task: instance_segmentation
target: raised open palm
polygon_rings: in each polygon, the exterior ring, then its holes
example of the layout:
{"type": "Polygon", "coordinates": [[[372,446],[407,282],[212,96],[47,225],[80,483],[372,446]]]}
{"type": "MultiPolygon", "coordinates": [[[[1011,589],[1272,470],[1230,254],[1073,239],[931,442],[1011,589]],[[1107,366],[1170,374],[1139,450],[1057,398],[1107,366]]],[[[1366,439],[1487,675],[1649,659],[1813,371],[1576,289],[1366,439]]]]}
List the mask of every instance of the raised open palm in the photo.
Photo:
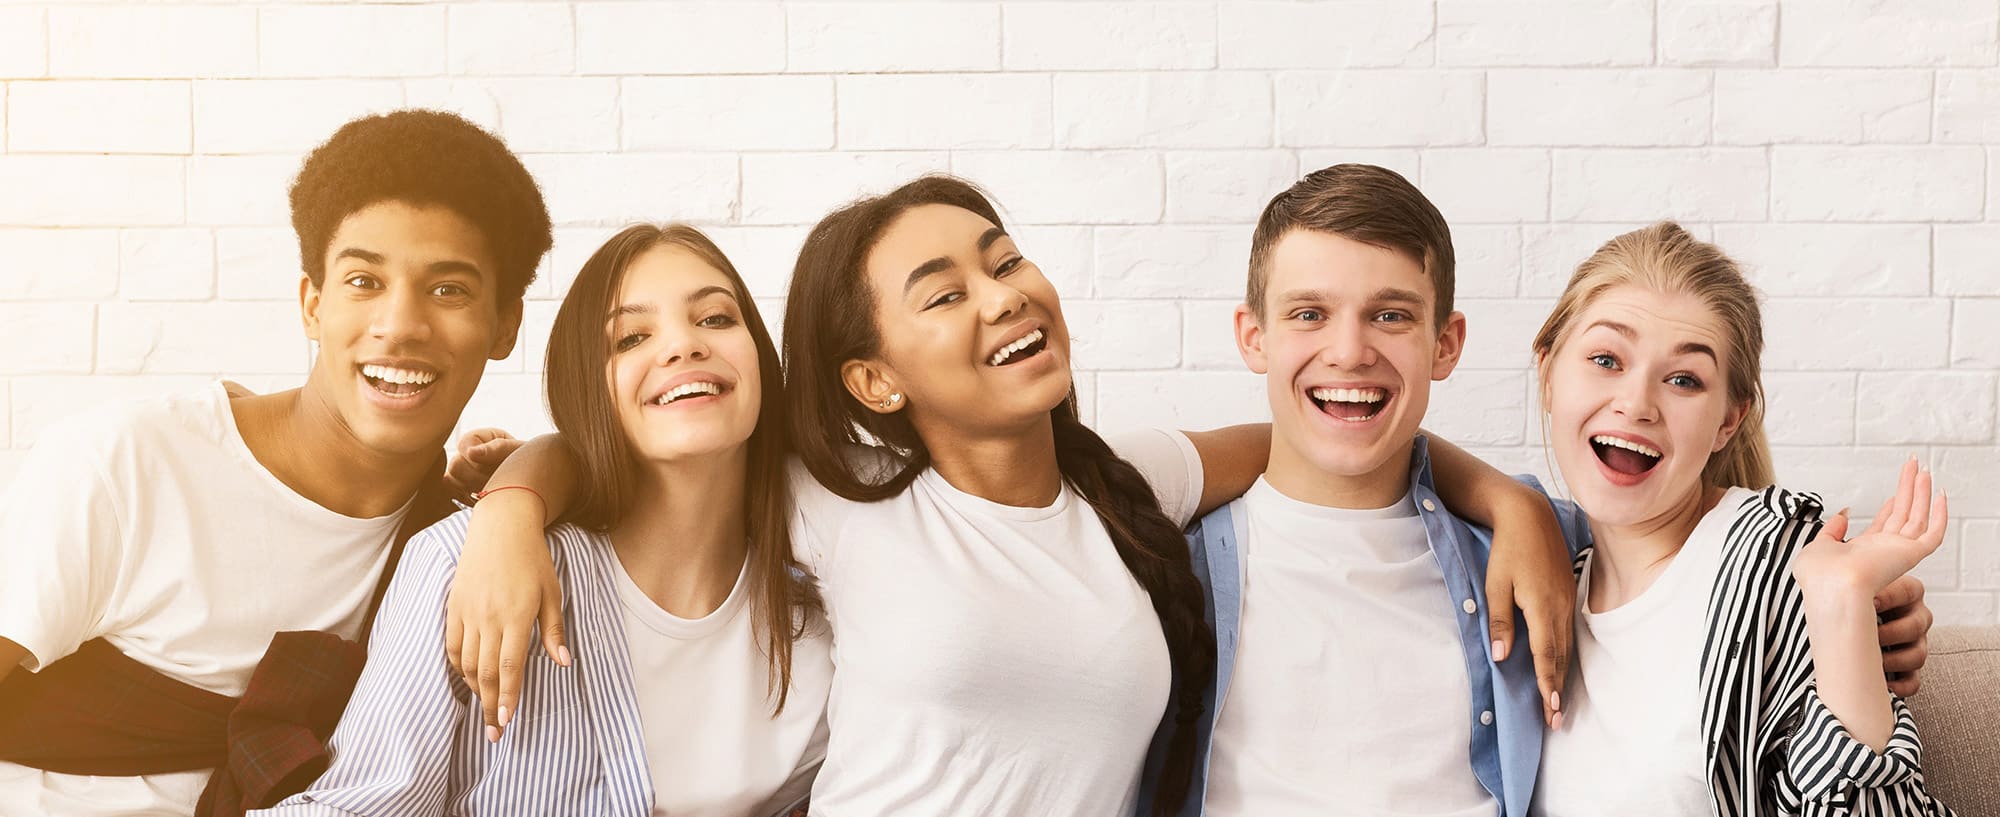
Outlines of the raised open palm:
{"type": "Polygon", "coordinates": [[[1850,540],[1845,538],[1849,521],[1844,511],[1831,518],[1797,558],[1793,567],[1794,574],[1809,593],[1817,589],[1860,591],[1872,597],[1897,578],[1907,573],[1942,544],[1948,518],[1947,502],[1942,492],[1932,498],[1932,475],[1913,458],[1903,465],[1896,493],[1885,502],[1866,531],[1850,540]]]}

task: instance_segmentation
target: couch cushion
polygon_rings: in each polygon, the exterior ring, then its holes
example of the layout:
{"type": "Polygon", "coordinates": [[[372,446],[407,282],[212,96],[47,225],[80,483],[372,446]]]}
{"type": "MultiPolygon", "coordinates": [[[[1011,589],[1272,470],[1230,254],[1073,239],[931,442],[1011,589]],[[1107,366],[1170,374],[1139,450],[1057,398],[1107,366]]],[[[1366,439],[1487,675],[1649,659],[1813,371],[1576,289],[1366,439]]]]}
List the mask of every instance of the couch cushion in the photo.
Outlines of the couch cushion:
{"type": "Polygon", "coordinates": [[[1962,816],[2000,815],[2000,628],[1936,628],[1930,635],[1930,652],[1919,692],[1909,700],[1923,743],[1923,766],[1928,790],[1962,816]]]}

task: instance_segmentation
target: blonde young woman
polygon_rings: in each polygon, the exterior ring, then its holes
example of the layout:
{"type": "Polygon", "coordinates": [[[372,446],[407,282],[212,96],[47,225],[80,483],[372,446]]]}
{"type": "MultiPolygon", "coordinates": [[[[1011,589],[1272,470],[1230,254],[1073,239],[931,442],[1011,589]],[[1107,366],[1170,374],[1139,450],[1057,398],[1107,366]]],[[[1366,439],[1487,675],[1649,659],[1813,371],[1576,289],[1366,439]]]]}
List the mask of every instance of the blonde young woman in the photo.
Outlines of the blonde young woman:
{"type": "Polygon", "coordinates": [[[1533,811],[1537,815],[1950,815],[1924,788],[1917,735],[1907,707],[1886,689],[1872,598],[1940,545],[1948,515],[1943,495],[1931,499],[1931,476],[1909,463],[1897,491],[1863,534],[1848,540],[1846,511],[1824,516],[1819,496],[1776,488],[1762,423],[1761,320],[1753,291],[1730,258],[1669,222],[1615,237],[1580,266],[1534,342],[1553,457],[1595,543],[1580,555],[1576,661],[1565,693],[1564,722],[1547,737],[1533,811]]]}

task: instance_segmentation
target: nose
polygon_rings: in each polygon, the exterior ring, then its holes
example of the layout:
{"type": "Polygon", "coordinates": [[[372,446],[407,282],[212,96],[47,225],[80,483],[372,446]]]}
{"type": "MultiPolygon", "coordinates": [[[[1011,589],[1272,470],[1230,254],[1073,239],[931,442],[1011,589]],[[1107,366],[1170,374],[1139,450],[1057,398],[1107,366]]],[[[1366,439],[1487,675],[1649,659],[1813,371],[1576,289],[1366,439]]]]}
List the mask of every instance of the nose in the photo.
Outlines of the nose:
{"type": "Polygon", "coordinates": [[[983,283],[977,284],[980,288],[981,319],[990,324],[998,324],[1019,315],[1025,310],[1028,303],[1028,297],[1016,288],[1003,281],[992,279],[982,279],[983,283]]]}
{"type": "Polygon", "coordinates": [[[1652,384],[1646,378],[1637,376],[1627,376],[1616,392],[1612,406],[1613,410],[1635,422],[1649,423],[1659,420],[1658,405],[1652,384]]]}
{"type": "Polygon", "coordinates": [[[707,360],[710,354],[710,350],[698,331],[691,327],[683,327],[676,329],[662,329],[663,342],[659,344],[655,360],[656,365],[664,367],[684,362],[707,360]]]}
{"type": "Polygon", "coordinates": [[[414,287],[392,287],[385,297],[376,302],[379,306],[373,313],[370,328],[370,336],[395,344],[427,343],[431,336],[429,301],[426,293],[414,287]]]}
{"type": "Polygon", "coordinates": [[[1353,370],[1366,368],[1378,362],[1378,352],[1370,343],[1364,320],[1357,319],[1328,318],[1332,324],[1324,331],[1325,343],[1320,352],[1320,362],[1332,368],[1353,370]]]}

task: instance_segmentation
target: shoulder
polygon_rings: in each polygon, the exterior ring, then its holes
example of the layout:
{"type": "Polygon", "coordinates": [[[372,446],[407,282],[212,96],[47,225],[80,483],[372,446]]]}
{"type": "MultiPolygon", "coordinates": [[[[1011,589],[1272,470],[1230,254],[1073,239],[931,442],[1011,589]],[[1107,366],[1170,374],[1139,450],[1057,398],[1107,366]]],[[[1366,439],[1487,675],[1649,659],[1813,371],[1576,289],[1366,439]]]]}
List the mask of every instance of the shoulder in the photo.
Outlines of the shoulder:
{"type": "Polygon", "coordinates": [[[188,450],[190,445],[222,446],[231,419],[220,383],[205,388],[135,399],[120,399],[85,408],[39,430],[31,456],[44,465],[72,470],[91,469],[105,475],[121,472],[147,472],[147,462],[188,450]]]}
{"type": "MultiPolygon", "coordinates": [[[[473,511],[469,507],[458,511],[422,530],[411,539],[408,548],[412,553],[419,553],[455,566],[460,559],[466,544],[473,511]]],[[[553,557],[558,565],[582,549],[596,546],[602,535],[565,522],[545,531],[545,538],[553,557]]]]}
{"type": "Polygon", "coordinates": [[[1822,496],[1813,492],[1792,490],[1777,485],[1760,489],[1731,488],[1724,496],[1721,505],[1733,503],[1737,506],[1734,511],[1737,520],[1772,523],[1793,522],[1818,523],[1825,510],[1822,496]]]}

